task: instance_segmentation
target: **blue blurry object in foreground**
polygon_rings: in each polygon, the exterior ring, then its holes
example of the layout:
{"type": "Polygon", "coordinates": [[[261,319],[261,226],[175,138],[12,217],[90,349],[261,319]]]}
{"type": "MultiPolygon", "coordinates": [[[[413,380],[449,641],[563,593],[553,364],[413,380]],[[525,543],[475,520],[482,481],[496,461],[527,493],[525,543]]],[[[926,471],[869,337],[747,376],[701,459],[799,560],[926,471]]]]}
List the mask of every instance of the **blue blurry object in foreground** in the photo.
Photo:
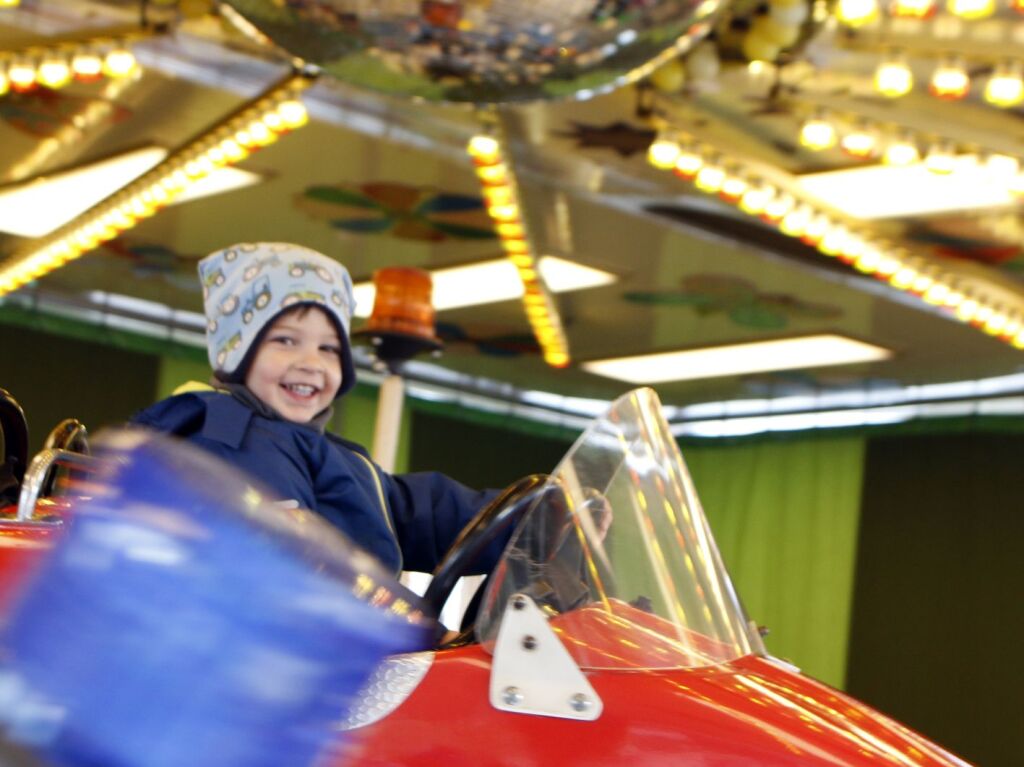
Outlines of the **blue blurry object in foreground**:
{"type": "Polygon", "coordinates": [[[135,431],[112,433],[97,446],[104,467],[92,497],[78,505],[68,530],[24,593],[1,634],[5,663],[0,676],[0,717],[9,739],[30,747],[53,764],[114,767],[298,767],[332,755],[341,744],[335,727],[374,668],[385,655],[424,648],[432,637],[433,621],[422,613],[416,596],[392,579],[373,559],[312,513],[273,506],[263,492],[234,469],[194,447],[165,437],[135,431]]]}

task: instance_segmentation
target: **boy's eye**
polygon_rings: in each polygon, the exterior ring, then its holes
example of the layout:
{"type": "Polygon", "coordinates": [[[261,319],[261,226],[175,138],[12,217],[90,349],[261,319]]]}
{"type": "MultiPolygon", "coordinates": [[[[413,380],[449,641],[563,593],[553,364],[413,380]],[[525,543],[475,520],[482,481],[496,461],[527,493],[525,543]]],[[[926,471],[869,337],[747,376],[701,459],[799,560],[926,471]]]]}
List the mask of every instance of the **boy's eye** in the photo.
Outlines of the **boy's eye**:
{"type": "Polygon", "coordinates": [[[288,336],[275,336],[270,339],[272,342],[284,345],[291,345],[294,343],[294,339],[288,336]]]}
{"type": "Polygon", "coordinates": [[[326,346],[322,346],[321,350],[334,355],[339,356],[341,355],[341,349],[337,346],[328,345],[326,346]]]}

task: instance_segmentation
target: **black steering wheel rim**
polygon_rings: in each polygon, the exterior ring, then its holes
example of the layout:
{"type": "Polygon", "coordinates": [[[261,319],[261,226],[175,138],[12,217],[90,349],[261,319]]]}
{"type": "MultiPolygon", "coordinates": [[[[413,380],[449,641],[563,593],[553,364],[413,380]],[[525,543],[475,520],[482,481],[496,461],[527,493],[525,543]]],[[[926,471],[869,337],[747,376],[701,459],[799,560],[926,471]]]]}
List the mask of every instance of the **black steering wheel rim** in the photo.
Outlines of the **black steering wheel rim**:
{"type": "Polygon", "coordinates": [[[2,464],[0,464],[0,490],[4,501],[16,502],[18,493],[28,463],[28,428],[24,412],[12,395],[4,389],[0,389],[0,427],[2,431],[4,451],[2,464]]]}
{"type": "Polygon", "coordinates": [[[467,573],[487,547],[506,531],[510,532],[530,508],[549,481],[548,475],[537,474],[528,476],[510,485],[486,506],[467,524],[433,572],[431,582],[423,596],[426,607],[438,616],[460,577],[467,573]]]}

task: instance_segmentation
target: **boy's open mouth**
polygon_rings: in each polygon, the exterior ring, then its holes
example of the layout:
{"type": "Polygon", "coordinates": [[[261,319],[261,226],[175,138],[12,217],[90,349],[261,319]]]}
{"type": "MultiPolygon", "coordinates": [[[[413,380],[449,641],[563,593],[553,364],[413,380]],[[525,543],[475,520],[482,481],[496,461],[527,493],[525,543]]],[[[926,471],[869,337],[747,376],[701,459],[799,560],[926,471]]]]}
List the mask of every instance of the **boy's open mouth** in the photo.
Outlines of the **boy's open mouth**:
{"type": "Polygon", "coordinates": [[[293,395],[304,398],[314,396],[319,392],[319,388],[310,384],[289,384],[285,383],[280,386],[293,395]]]}

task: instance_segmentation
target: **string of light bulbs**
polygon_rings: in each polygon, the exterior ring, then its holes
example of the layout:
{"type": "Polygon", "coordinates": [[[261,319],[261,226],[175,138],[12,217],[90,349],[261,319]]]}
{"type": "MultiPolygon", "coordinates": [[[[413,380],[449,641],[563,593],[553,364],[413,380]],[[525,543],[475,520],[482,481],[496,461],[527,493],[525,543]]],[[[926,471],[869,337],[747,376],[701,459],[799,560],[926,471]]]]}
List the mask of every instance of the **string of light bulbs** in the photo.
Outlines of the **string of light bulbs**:
{"type": "Polygon", "coordinates": [[[869,232],[859,230],[851,223],[780,185],[743,169],[751,164],[736,158],[728,159],[720,150],[680,131],[665,128],[649,146],[648,161],[654,167],[671,172],[706,194],[715,194],[743,212],[777,228],[782,233],[816,249],[823,256],[834,258],[903,292],[913,296],[955,318],[1020,349],[1024,349],[1024,314],[1017,307],[1005,308],[1001,300],[958,287],[957,278],[930,261],[869,232]]]}
{"type": "Polygon", "coordinates": [[[34,242],[28,251],[11,257],[0,264],[0,296],[11,292],[82,256],[155,214],[194,184],[220,168],[238,163],[255,150],[273,143],[281,136],[308,123],[308,114],[299,96],[313,81],[312,74],[290,74],[225,119],[184,144],[148,172],[43,239],[34,242]]]}
{"type": "Polygon", "coordinates": [[[138,70],[138,64],[131,46],[142,40],[164,32],[163,28],[130,26],[107,30],[84,37],[80,35],[48,38],[19,47],[0,51],[0,97],[10,92],[27,93],[39,87],[59,89],[73,82],[93,82],[104,77],[116,79],[130,76],[138,70]]]}
{"type": "Polygon", "coordinates": [[[1024,14],[1024,0],[1008,0],[1004,3],[997,0],[946,0],[942,4],[937,0],[894,0],[884,4],[878,0],[838,0],[835,7],[834,15],[841,23],[854,28],[865,26],[877,21],[884,15],[894,18],[919,20],[930,18],[940,12],[940,5],[950,15],[968,21],[975,21],[991,17],[1002,7],[1024,14]]]}
{"type": "Polygon", "coordinates": [[[1022,158],[965,145],[945,136],[917,131],[887,122],[873,120],[860,114],[817,107],[808,107],[806,116],[799,124],[799,143],[812,151],[823,151],[837,146],[850,156],[864,160],[880,159],[885,165],[904,166],[921,162],[931,172],[942,175],[984,166],[990,177],[990,183],[1005,187],[1007,192],[1016,196],[1024,196],[1024,162],[1022,158]]]}
{"type": "Polygon", "coordinates": [[[521,210],[516,179],[501,142],[497,136],[485,132],[473,136],[467,144],[467,151],[473,161],[485,203],[504,251],[515,267],[524,289],[523,302],[528,321],[541,349],[542,357],[548,365],[560,368],[568,366],[570,359],[568,343],[556,306],[544,283],[521,210]]]}

